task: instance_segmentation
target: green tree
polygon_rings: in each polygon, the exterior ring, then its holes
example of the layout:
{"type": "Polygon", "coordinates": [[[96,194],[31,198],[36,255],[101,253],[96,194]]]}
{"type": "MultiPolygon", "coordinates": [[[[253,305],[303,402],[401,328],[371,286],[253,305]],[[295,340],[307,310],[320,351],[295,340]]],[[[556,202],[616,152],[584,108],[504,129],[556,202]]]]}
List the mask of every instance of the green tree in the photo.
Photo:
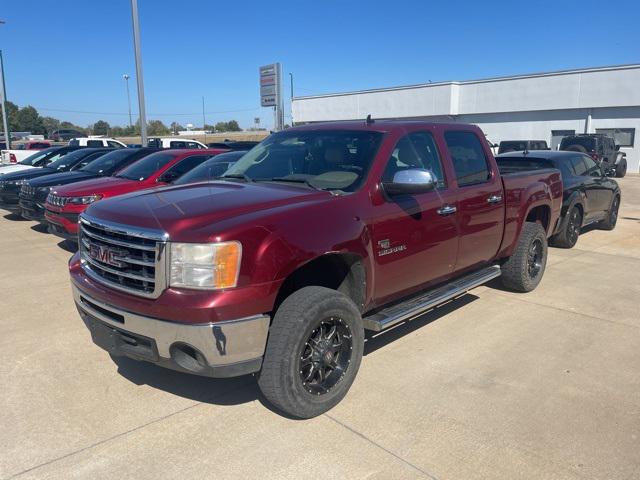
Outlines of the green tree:
{"type": "MultiPolygon", "coordinates": [[[[10,128],[11,131],[18,131],[17,126],[17,112],[19,111],[19,107],[12,102],[8,101],[6,103],[7,115],[10,128]]],[[[3,119],[0,114],[0,124],[2,127],[2,132],[5,131],[3,119]]]]}
{"type": "Polygon", "coordinates": [[[93,126],[92,130],[94,135],[108,135],[110,128],[110,127],[109,123],[103,120],[98,120],[93,126]]]}
{"type": "Polygon", "coordinates": [[[41,120],[47,136],[50,136],[54,131],[59,129],[61,124],[61,123],[58,119],[51,117],[42,117],[41,120]]]}
{"type": "Polygon", "coordinates": [[[236,120],[229,120],[231,121],[227,122],[227,131],[237,132],[242,130],[236,120]]]}
{"type": "Polygon", "coordinates": [[[42,120],[35,108],[31,106],[26,106],[19,110],[16,115],[17,126],[16,130],[21,131],[28,131],[34,134],[42,134],[46,133],[42,120]]]}
{"type": "Polygon", "coordinates": [[[162,121],[158,120],[149,120],[147,127],[147,133],[150,135],[166,135],[170,133],[169,129],[162,121]]]}
{"type": "Polygon", "coordinates": [[[90,129],[88,129],[79,126],[67,121],[62,121],[60,124],[60,128],[63,129],[71,129],[86,133],[91,133],[90,129]]]}

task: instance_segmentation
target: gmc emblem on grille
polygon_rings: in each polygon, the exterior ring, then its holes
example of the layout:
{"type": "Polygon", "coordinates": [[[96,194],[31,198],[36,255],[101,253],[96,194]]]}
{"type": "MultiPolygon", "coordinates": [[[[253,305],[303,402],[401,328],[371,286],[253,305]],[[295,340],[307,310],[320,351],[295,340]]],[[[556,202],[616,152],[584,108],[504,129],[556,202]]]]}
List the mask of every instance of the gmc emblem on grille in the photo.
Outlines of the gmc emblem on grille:
{"type": "Polygon", "coordinates": [[[115,258],[122,253],[103,246],[91,244],[88,252],[90,257],[102,263],[121,268],[126,265],[120,262],[115,258]]]}

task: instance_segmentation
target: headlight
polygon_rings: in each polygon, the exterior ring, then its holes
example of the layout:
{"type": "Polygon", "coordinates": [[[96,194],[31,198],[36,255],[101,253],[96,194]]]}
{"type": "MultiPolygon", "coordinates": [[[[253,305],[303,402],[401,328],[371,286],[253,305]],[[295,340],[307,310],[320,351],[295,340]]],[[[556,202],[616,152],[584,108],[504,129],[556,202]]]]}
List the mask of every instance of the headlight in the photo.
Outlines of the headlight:
{"type": "Polygon", "coordinates": [[[92,203],[102,198],[102,195],[92,195],[88,196],[74,197],[69,197],[67,201],[67,203],[79,205],[87,205],[92,203]]]}
{"type": "Polygon", "coordinates": [[[10,181],[6,183],[11,183],[17,186],[25,185],[28,181],[27,179],[19,179],[21,180],[11,181],[10,181]]]}
{"type": "Polygon", "coordinates": [[[199,289],[220,289],[236,287],[241,261],[242,248],[240,243],[235,241],[205,244],[179,243],[170,243],[170,286],[199,289]]]}

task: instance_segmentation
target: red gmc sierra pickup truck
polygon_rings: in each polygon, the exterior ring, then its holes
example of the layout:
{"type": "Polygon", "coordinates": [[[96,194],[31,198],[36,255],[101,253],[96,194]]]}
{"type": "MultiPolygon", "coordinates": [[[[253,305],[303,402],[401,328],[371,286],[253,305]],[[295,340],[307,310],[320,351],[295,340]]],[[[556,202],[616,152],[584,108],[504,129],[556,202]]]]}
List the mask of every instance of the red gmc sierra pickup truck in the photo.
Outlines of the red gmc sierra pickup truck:
{"type": "Polygon", "coordinates": [[[473,125],[418,122],[365,121],[307,125],[276,133],[248,152],[218,180],[156,189],[97,202],[80,215],[79,248],[69,265],[75,303],[96,344],[114,355],[121,355],[200,375],[224,377],[256,373],[262,393],[274,406],[294,417],[309,418],[329,410],[344,397],[355,378],[363,353],[365,330],[380,331],[414,317],[500,275],[506,288],[525,292],[536,288],[544,273],[547,256],[547,239],[554,230],[562,203],[562,184],[559,170],[549,169],[501,175],[481,130],[473,125]]]}

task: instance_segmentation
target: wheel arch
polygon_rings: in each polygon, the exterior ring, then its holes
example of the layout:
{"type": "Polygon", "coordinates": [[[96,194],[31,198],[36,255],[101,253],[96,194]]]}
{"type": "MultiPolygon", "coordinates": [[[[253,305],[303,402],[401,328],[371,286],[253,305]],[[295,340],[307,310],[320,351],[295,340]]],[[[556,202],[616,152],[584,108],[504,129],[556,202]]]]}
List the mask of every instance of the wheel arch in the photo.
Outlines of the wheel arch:
{"type": "Polygon", "coordinates": [[[320,286],[340,291],[353,301],[360,311],[364,310],[367,300],[368,270],[365,259],[362,255],[352,252],[327,252],[303,263],[286,276],[279,288],[273,306],[273,313],[277,310],[283,300],[296,291],[308,286],[320,286]]]}

